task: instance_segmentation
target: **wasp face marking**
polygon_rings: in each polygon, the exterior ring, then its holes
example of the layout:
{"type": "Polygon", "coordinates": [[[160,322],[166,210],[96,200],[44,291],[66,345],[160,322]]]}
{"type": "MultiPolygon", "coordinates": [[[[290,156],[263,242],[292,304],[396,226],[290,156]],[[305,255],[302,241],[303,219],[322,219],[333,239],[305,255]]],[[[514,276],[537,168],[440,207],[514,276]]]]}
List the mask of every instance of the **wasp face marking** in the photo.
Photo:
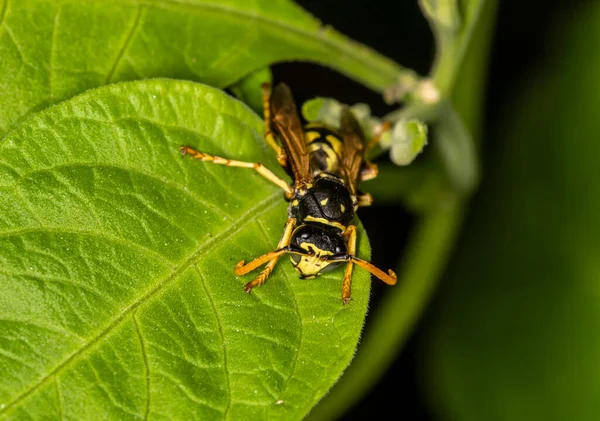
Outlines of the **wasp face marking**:
{"type": "Polygon", "coordinates": [[[338,233],[326,226],[318,224],[306,224],[299,227],[293,232],[290,244],[298,247],[307,253],[303,254],[293,254],[290,256],[293,266],[301,275],[301,277],[306,279],[314,277],[320,273],[328,271],[340,265],[340,263],[323,260],[322,257],[346,252],[346,245],[338,233]]]}

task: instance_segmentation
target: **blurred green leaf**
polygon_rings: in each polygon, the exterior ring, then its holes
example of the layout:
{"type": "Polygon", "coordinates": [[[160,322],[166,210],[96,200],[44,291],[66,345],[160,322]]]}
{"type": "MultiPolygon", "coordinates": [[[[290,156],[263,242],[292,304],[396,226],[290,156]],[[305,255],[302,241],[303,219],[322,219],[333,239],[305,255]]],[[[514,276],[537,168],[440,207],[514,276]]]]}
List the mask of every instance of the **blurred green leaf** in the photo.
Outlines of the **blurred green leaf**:
{"type": "MultiPolygon", "coordinates": [[[[183,81],[157,80],[117,84],[93,90],[33,116],[3,139],[0,148],[0,395],[0,419],[125,419],[156,418],[213,420],[222,419],[300,419],[329,389],[352,358],[365,315],[369,291],[369,273],[355,270],[352,303],[344,307],[340,297],[341,269],[313,280],[301,280],[284,258],[266,284],[247,296],[241,287],[252,278],[233,275],[235,262],[262,254],[276,245],[286,218],[286,204],[279,189],[252,172],[181,158],[178,147],[184,143],[214,154],[263,163],[285,177],[262,137],[262,121],[244,105],[213,88],[183,81]]],[[[368,259],[368,240],[361,229],[359,254],[368,259]]]]}
{"type": "Polygon", "coordinates": [[[600,266],[600,183],[597,177],[600,123],[596,113],[600,108],[600,92],[596,89],[600,65],[600,54],[595,41],[600,38],[600,4],[590,3],[568,16],[569,30],[551,50],[552,58],[541,64],[522,87],[521,95],[504,105],[508,117],[500,121],[488,178],[472,213],[473,217],[448,276],[446,293],[439,301],[441,308],[426,343],[428,377],[427,390],[440,420],[477,421],[532,421],[597,420],[600,413],[600,297],[598,293],[600,266]]]}
{"type": "Polygon", "coordinates": [[[427,126],[419,120],[398,121],[394,126],[391,134],[392,142],[390,157],[393,162],[398,165],[405,166],[411,163],[427,144],[427,126]]]}
{"type": "Polygon", "coordinates": [[[319,122],[335,128],[339,128],[342,110],[345,105],[332,98],[318,97],[309,100],[303,103],[301,109],[302,116],[309,122],[319,122]]]}
{"type": "Polygon", "coordinates": [[[0,9],[0,136],[29,113],[73,96],[88,89],[113,82],[158,77],[167,77],[200,81],[218,87],[227,87],[253,72],[279,61],[292,60],[308,60],[331,67],[375,89],[383,90],[395,81],[405,70],[396,64],[366,47],[353,42],[320,23],[289,0],[260,0],[253,2],[241,0],[190,0],[186,1],[142,0],[1,0],[0,9]]]}
{"type": "Polygon", "coordinates": [[[366,139],[371,139],[381,128],[381,120],[371,115],[370,106],[364,103],[359,103],[351,105],[344,104],[332,98],[318,97],[307,101],[302,106],[301,111],[303,116],[307,121],[320,123],[336,129],[340,129],[340,124],[343,108],[349,107],[360,126],[366,139]]]}
{"type": "Polygon", "coordinates": [[[262,116],[264,111],[262,84],[272,81],[272,74],[270,68],[264,68],[256,71],[245,77],[230,87],[231,92],[239,99],[247,104],[257,113],[262,116]]]}
{"type": "Polygon", "coordinates": [[[436,126],[435,127],[435,148],[439,156],[441,164],[444,168],[447,178],[452,188],[461,195],[467,195],[473,192],[478,181],[479,176],[478,159],[475,147],[475,142],[468,130],[464,125],[460,116],[450,103],[444,103],[441,107],[436,126]]]}

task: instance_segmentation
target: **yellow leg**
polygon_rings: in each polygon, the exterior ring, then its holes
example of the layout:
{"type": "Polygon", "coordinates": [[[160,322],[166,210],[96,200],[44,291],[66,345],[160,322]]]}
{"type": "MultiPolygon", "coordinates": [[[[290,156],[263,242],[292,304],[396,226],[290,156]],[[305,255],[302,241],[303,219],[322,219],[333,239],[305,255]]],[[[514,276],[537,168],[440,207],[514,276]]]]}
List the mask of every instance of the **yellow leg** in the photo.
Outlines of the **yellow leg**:
{"type": "MultiPolygon", "coordinates": [[[[351,297],[351,283],[352,277],[353,265],[352,260],[348,261],[344,275],[342,286],[342,300],[344,304],[349,304],[351,297]]],[[[356,255],[356,227],[353,225],[349,225],[345,231],[344,235],[347,239],[347,246],[348,254],[352,256],[356,255]]]]}
{"type": "Polygon", "coordinates": [[[345,272],[342,285],[342,300],[344,304],[348,304],[350,302],[351,290],[351,284],[353,268],[353,264],[355,264],[366,270],[384,282],[390,285],[396,284],[397,280],[396,274],[391,269],[386,273],[368,262],[356,257],[356,227],[350,224],[344,233],[347,243],[347,253],[343,255],[324,256],[320,258],[325,261],[344,261],[348,262],[345,272]]]}
{"type": "Polygon", "coordinates": [[[391,285],[395,285],[397,281],[397,277],[394,271],[390,270],[386,273],[381,270],[370,263],[358,258],[355,256],[351,256],[351,260],[356,264],[369,272],[387,284],[391,285]]]}
{"type": "Polygon", "coordinates": [[[284,150],[281,146],[276,140],[274,135],[271,129],[271,113],[270,106],[271,84],[267,82],[262,85],[263,93],[263,101],[264,123],[265,139],[268,145],[276,152],[276,156],[278,161],[283,167],[287,167],[287,157],[284,150]]]}
{"type": "Polygon", "coordinates": [[[244,275],[255,269],[268,262],[264,270],[252,281],[246,284],[244,288],[247,293],[251,292],[252,288],[262,285],[270,275],[282,254],[288,253],[287,247],[289,246],[292,234],[296,224],[296,219],[290,217],[285,225],[283,233],[276,250],[265,254],[255,259],[246,265],[242,260],[236,265],[234,270],[237,275],[244,275]]]}
{"type": "Polygon", "coordinates": [[[365,164],[360,174],[360,180],[362,181],[366,181],[371,180],[377,177],[378,173],[378,168],[376,164],[365,161],[365,164]]]}
{"type": "Polygon", "coordinates": [[[364,207],[371,206],[373,202],[373,197],[368,193],[362,193],[357,197],[358,203],[356,204],[360,207],[364,207]]]}
{"type": "Polygon", "coordinates": [[[378,131],[373,137],[370,141],[365,151],[365,155],[371,149],[380,141],[382,134],[388,130],[392,127],[391,123],[388,121],[384,121],[381,125],[378,131]]]}
{"type": "MultiPolygon", "coordinates": [[[[377,165],[366,160],[365,157],[365,162],[360,174],[360,181],[366,181],[371,180],[377,177],[378,173],[378,169],[377,165]]],[[[378,132],[370,141],[366,148],[365,152],[365,156],[367,155],[368,151],[378,144],[380,140],[383,133],[391,128],[391,123],[386,121],[382,123],[380,128],[378,132]]]]}
{"type": "Polygon", "coordinates": [[[253,169],[262,176],[285,191],[287,197],[293,196],[294,190],[288,183],[278,177],[272,172],[260,163],[245,162],[233,160],[207,154],[196,150],[188,146],[183,146],[179,149],[182,155],[190,155],[193,159],[198,159],[216,164],[233,167],[248,168],[253,169]]]}

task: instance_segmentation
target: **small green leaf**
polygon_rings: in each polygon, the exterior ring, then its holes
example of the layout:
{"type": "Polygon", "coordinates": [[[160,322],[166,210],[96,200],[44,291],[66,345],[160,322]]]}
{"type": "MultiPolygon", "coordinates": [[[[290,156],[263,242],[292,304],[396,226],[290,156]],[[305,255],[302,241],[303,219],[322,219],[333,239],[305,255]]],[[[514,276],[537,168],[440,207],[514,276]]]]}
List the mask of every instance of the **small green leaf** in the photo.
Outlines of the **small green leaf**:
{"type": "Polygon", "coordinates": [[[262,115],[264,111],[262,84],[272,81],[272,74],[270,68],[265,68],[252,73],[239,81],[230,87],[231,92],[239,99],[244,102],[260,115],[262,115]]]}
{"type": "MultiPolygon", "coordinates": [[[[275,248],[286,218],[286,205],[280,190],[250,170],[221,166],[180,157],[179,146],[185,143],[209,153],[249,161],[260,161],[281,176],[286,177],[262,138],[262,121],[242,103],[211,87],[167,79],[117,84],[93,90],[34,115],[4,138],[0,146],[0,401],[0,419],[50,418],[55,419],[123,419],[154,418],[214,420],[299,419],[328,391],[352,358],[364,319],[369,293],[369,274],[357,268],[353,282],[353,301],[344,307],[340,292],[342,268],[313,280],[300,280],[287,260],[283,258],[266,284],[247,295],[242,287],[252,276],[236,277],[232,270],[238,260],[247,260],[275,248]]],[[[368,259],[368,242],[362,228],[359,233],[359,254],[368,259]]]]}
{"type": "Polygon", "coordinates": [[[301,111],[303,116],[307,121],[312,122],[319,121],[325,124],[333,123],[334,128],[339,124],[342,106],[338,101],[330,98],[319,97],[306,101],[302,106],[301,111]]]}
{"type": "Polygon", "coordinates": [[[427,126],[423,123],[417,120],[410,120],[396,123],[391,133],[389,141],[391,145],[390,158],[395,164],[404,166],[410,164],[423,149],[427,143],[427,126]]]}
{"type": "Polygon", "coordinates": [[[242,0],[190,0],[186,1],[134,0],[0,0],[0,136],[29,113],[70,97],[91,88],[119,81],[163,77],[200,81],[218,87],[227,87],[253,72],[274,63],[289,60],[308,60],[331,67],[372,87],[381,90],[393,83],[404,70],[393,62],[327,28],[289,0],[261,0],[253,2],[242,0]]]}
{"type": "MultiPolygon", "coordinates": [[[[332,98],[328,98],[318,97],[305,102],[302,107],[302,113],[305,119],[310,122],[318,122],[337,129],[340,125],[342,110],[346,105],[332,98]]],[[[349,107],[362,129],[366,138],[369,139],[373,137],[377,131],[381,130],[381,120],[372,116],[370,108],[367,104],[361,103],[357,103],[349,107]]]]}

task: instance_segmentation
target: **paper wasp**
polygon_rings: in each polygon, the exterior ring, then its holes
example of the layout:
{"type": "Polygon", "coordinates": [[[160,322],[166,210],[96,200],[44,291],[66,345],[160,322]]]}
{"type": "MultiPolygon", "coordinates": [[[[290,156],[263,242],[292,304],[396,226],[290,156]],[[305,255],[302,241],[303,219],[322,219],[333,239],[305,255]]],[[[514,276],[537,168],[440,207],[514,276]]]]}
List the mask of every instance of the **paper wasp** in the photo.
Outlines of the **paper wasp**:
{"type": "Polygon", "coordinates": [[[343,263],[347,263],[342,285],[342,301],[346,303],[350,302],[352,269],[355,263],[388,284],[396,284],[396,274],[390,270],[386,273],[365,260],[356,257],[357,227],[351,223],[358,207],[371,205],[373,197],[358,190],[358,181],[374,178],[377,174],[377,167],[365,160],[365,154],[378,140],[378,135],[367,145],[361,128],[350,110],[346,107],[342,113],[339,131],[321,124],[310,124],[303,126],[290,90],[285,84],[278,84],[271,94],[271,84],[264,84],[263,89],[265,140],[275,151],[279,162],[294,179],[292,186],[259,163],[243,162],[210,155],[186,146],[181,147],[181,153],[200,160],[233,167],[251,168],[271,182],[282,188],[289,203],[287,220],[283,234],[275,250],[267,253],[246,264],[241,260],[234,269],[236,275],[244,275],[266,264],[266,266],[256,278],[245,285],[245,291],[250,293],[253,288],[262,285],[270,275],[281,256],[289,253],[293,267],[300,273],[302,279],[312,278],[343,263]]]}

